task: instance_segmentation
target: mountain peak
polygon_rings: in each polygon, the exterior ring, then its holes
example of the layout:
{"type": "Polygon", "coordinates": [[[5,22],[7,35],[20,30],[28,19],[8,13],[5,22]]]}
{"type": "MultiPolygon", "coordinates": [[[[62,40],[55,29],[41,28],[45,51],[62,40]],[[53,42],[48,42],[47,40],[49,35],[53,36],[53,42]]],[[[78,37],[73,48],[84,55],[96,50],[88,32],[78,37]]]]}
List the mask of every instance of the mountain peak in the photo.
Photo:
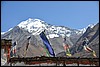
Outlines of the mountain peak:
{"type": "Polygon", "coordinates": [[[19,24],[16,26],[22,27],[24,24],[24,26],[30,24],[30,23],[34,23],[37,22],[35,23],[45,22],[39,19],[34,19],[30,18],[27,20],[23,21],[19,24]]]}
{"type": "Polygon", "coordinates": [[[31,33],[34,32],[35,32],[39,29],[42,28],[40,29],[45,28],[45,24],[42,22],[45,22],[39,19],[35,19],[29,18],[28,20],[24,21],[23,21],[19,24],[17,26],[26,30],[31,33]]]}
{"type": "Polygon", "coordinates": [[[29,18],[29,19],[25,21],[29,22],[33,22],[32,21],[34,22],[37,21],[39,22],[43,22],[43,21],[39,19],[35,19],[29,18]]]}

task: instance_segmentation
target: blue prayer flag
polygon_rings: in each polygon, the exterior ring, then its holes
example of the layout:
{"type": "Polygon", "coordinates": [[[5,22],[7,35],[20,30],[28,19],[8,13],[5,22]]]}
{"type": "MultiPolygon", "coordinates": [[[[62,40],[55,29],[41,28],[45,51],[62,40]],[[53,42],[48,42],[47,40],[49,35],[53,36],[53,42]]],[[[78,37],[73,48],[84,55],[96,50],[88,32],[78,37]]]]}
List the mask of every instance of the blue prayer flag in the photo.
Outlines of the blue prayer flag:
{"type": "Polygon", "coordinates": [[[55,56],[53,49],[50,44],[45,34],[44,33],[43,31],[41,34],[40,32],[40,36],[42,39],[44,44],[48,50],[51,55],[55,56]]]}

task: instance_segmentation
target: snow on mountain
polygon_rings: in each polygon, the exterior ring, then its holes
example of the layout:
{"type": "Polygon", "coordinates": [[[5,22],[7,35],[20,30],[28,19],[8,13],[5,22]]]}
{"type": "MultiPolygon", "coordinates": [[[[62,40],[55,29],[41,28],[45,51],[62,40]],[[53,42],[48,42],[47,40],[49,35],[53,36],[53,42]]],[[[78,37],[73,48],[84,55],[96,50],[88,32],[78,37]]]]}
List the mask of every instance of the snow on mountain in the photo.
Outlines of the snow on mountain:
{"type": "Polygon", "coordinates": [[[80,31],[84,33],[85,32],[87,28],[82,28],[84,29],[79,29],[80,31]]]}
{"type": "Polygon", "coordinates": [[[12,30],[14,28],[10,28],[8,31],[12,30]]]}
{"type": "Polygon", "coordinates": [[[2,35],[9,31],[13,29],[14,28],[10,28],[9,30],[5,32],[1,32],[1,36],[2,35]]]}
{"type": "MultiPolygon", "coordinates": [[[[72,29],[62,26],[58,26],[47,24],[46,22],[39,19],[34,19],[30,18],[27,20],[23,21],[17,25],[19,28],[27,31],[33,35],[38,35],[44,30],[48,31],[47,32],[46,34],[51,38],[60,36],[64,36],[70,37],[72,35],[79,35],[85,32],[88,27],[89,27],[93,28],[94,26],[94,24],[91,24],[86,27],[86,28],[75,30],[77,29],[72,29]],[[65,35],[65,34],[66,34],[67,35],[65,35]]],[[[1,32],[1,34],[4,34],[6,32],[1,32]]],[[[11,27],[8,31],[12,30],[12,29],[11,27]]]]}
{"type": "Polygon", "coordinates": [[[73,34],[81,34],[82,32],[78,30],[75,30],[64,27],[51,25],[46,23],[46,22],[43,21],[39,19],[33,19],[29,18],[28,20],[24,21],[23,20],[20,24],[16,25],[18,26],[22,29],[26,30],[33,35],[38,35],[44,30],[48,31],[47,32],[47,35],[51,38],[62,36],[65,36],[69,37],[73,34]],[[67,35],[65,35],[65,34],[66,34],[67,35]]]}
{"type": "Polygon", "coordinates": [[[89,24],[87,27],[93,28],[96,24],[89,24]]]}
{"type": "MultiPolygon", "coordinates": [[[[28,32],[33,35],[39,35],[42,31],[46,30],[46,35],[50,38],[58,37],[61,36],[65,36],[70,37],[72,35],[79,35],[83,33],[84,31],[85,30],[81,30],[71,29],[67,27],[62,26],[58,26],[47,24],[46,22],[39,19],[34,19],[30,18],[27,20],[23,21],[17,25],[20,29],[26,30],[28,32]]],[[[12,30],[12,28],[8,30],[8,31],[12,30]]],[[[3,33],[2,32],[2,34],[3,34],[3,33]]]]}
{"type": "Polygon", "coordinates": [[[82,29],[77,29],[81,32],[79,33],[83,32],[84,33],[88,27],[92,28],[96,25],[94,24],[89,24],[88,26],[82,29]]]}
{"type": "Polygon", "coordinates": [[[6,32],[1,32],[1,36],[2,35],[6,32]]]}
{"type": "Polygon", "coordinates": [[[17,25],[18,26],[21,28],[25,29],[26,30],[31,33],[33,33],[34,36],[34,32],[38,32],[37,31],[42,29],[45,28],[45,25],[42,23],[45,22],[39,19],[33,19],[29,18],[28,20],[24,21],[17,25]]]}
{"type": "Polygon", "coordinates": [[[51,34],[47,35],[48,40],[50,38],[59,37],[59,35],[55,34],[51,34]]]}

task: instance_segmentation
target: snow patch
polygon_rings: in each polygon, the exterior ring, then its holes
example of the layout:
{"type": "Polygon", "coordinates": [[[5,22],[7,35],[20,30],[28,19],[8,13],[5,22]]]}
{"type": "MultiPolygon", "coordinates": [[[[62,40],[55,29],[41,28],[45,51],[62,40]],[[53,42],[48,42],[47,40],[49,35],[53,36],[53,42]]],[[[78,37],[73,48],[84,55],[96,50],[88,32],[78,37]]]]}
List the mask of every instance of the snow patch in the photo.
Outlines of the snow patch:
{"type": "Polygon", "coordinates": [[[81,32],[84,33],[85,32],[87,28],[82,28],[84,29],[79,29],[80,33],[79,31],[80,34],[81,32]]]}
{"type": "Polygon", "coordinates": [[[59,37],[59,35],[55,34],[50,34],[46,36],[48,37],[46,38],[50,38],[59,37]]]}
{"type": "Polygon", "coordinates": [[[70,37],[71,34],[68,34],[65,36],[70,37]]]}
{"type": "Polygon", "coordinates": [[[1,32],[1,36],[2,35],[7,32],[1,32]]]}
{"type": "Polygon", "coordinates": [[[94,24],[89,24],[88,26],[82,29],[79,29],[80,33],[79,31],[80,34],[81,32],[84,33],[87,29],[88,27],[92,28],[96,25],[94,24]]]}
{"type": "Polygon", "coordinates": [[[14,28],[10,28],[8,31],[12,30],[14,28]]]}
{"type": "Polygon", "coordinates": [[[95,25],[96,24],[89,24],[87,27],[93,28],[95,25]]]}

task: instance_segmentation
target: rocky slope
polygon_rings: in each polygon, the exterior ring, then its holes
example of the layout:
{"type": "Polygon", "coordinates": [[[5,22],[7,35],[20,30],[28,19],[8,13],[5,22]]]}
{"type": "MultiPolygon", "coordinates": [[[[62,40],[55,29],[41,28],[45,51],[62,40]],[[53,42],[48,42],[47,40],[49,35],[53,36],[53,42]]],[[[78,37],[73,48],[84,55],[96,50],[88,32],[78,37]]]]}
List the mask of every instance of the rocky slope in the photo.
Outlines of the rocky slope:
{"type": "Polygon", "coordinates": [[[71,48],[71,53],[75,55],[72,56],[77,57],[86,57],[87,58],[94,57],[91,52],[88,52],[83,49],[81,51],[82,46],[83,48],[82,44],[84,37],[87,37],[89,41],[88,44],[88,45],[93,51],[94,49],[98,58],[99,56],[99,23],[97,23],[93,28],[89,27],[87,29],[85,33],[77,40],[76,44],[72,47],[71,48]]]}

